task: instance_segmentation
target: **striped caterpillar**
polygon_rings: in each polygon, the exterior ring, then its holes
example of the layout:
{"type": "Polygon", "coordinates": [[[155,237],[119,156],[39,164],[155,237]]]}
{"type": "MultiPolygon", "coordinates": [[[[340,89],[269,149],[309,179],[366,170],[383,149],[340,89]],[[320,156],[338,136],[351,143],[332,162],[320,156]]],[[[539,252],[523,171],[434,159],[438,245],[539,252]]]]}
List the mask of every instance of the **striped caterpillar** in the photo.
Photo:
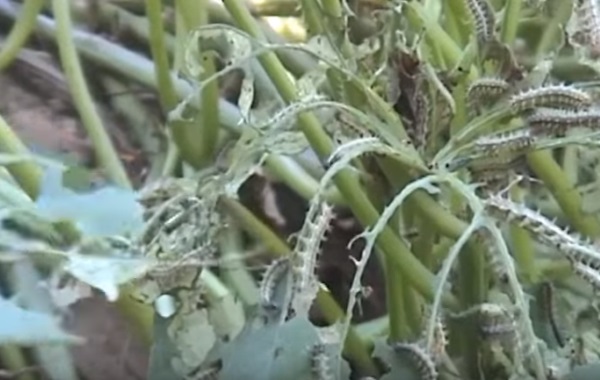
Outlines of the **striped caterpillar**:
{"type": "Polygon", "coordinates": [[[535,113],[527,118],[527,123],[533,134],[537,136],[560,135],[564,134],[568,130],[577,127],[582,127],[594,130],[599,129],[600,125],[600,110],[596,109],[592,109],[580,111],[567,111],[555,109],[544,109],[535,113]]]}
{"type": "Polygon", "coordinates": [[[548,85],[542,87],[529,89],[512,96],[509,102],[511,111],[516,114],[532,109],[542,107],[551,107],[571,109],[584,109],[590,107],[592,103],[591,95],[579,89],[573,87],[562,85],[548,85]]]}
{"type": "Polygon", "coordinates": [[[493,9],[487,0],[466,0],[466,4],[474,21],[475,32],[477,36],[478,41],[483,42],[487,42],[494,39],[495,27],[495,14],[493,9]]]}
{"type": "Polygon", "coordinates": [[[261,281],[259,290],[261,303],[261,307],[271,310],[279,307],[274,300],[275,292],[278,285],[282,282],[284,278],[290,271],[291,267],[289,258],[285,257],[284,258],[280,258],[272,262],[267,268],[261,281]]]}
{"type": "Polygon", "coordinates": [[[397,342],[392,344],[392,347],[395,352],[399,354],[406,354],[415,365],[421,380],[437,380],[439,375],[434,361],[430,354],[419,345],[412,343],[405,343],[397,342]]]}
{"type": "Polygon", "coordinates": [[[330,222],[334,218],[333,207],[317,198],[312,201],[306,216],[303,226],[297,235],[292,261],[293,271],[293,284],[292,309],[298,314],[307,313],[318,290],[318,281],[315,274],[315,270],[320,247],[330,226],[330,222]]]}

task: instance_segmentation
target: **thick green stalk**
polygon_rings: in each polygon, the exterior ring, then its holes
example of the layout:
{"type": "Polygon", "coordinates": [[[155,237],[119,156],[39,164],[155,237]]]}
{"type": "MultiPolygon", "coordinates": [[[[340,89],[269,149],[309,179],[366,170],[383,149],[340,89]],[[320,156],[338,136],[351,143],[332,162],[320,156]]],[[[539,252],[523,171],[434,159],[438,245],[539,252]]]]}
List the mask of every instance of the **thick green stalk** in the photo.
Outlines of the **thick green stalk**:
{"type": "MultiPolygon", "coordinates": [[[[162,17],[162,0],[145,0],[146,12],[150,28],[150,43],[151,51],[154,63],[154,73],[163,112],[166,114],[173,110],[177,105],[179,101],[171,75],[171,71],[168,54],[165,43],[165,32],[162,17]]],[[[199,164],[198,151],[195,143],[201,141],[201,134],[193,134],[193,126],[183,121],[173,121],[169,123],[171,131],[171,137],[174,143],[170,143],[163,173],[168,174],[175,168],[180,152],[186,162],[192,164],[199,164]]],[[[177,40],[175,45],[180,46],[181,41],[177,40]]],[[[180,49],[176,48],[177,53],[180,49]]]]}
{"type": "Polygon", "coordinates": [[[410,325],[407,318],[407,312],[416,305],[406,305],[404,294],[411,289],[402,278],[396,268],[388,257],[383,257],[384,271],[385,269],[386,303],[389,321],[389,339],[392,341],[405,341],[412,338],[411,334],[410,325]]]}
{"type": "Polygon", "coordinates": [[[260,295],[259,290],[249,269],[244,263],[243,241],[241,232],[237,226],[229,226],[223,231],[219,237],[219,253],[223,264],[220,270],[220,276],[242,301],[247,306],[254,306],[258,304],[260,295]]]}
{"type": "Polygon", "coordinates": [[[507,0],[505,5],[500,36],[500,40],[510,46],[515,40],[517,33],[519,22],[521,20],[520,13],[522,5],[522,0],[507,0]]]}
{"type": "MultiPolygon", "coordinates": [[[[515,223],[510,225],[510,233],[515,260],[519,271],[527,284],[532,284],[537,282],[538,274],[538,270],[535,259],[535,248],[533,244],[533,241],[528,231],[515,223]]],[[[514,186],[510,191],[514,202],[521,203],[524,201],[524,191],[519,186],[514,186]]]]}
{"type": "Polygon", "coordinates": [[[470,30],[468,26],[469,22],[468,14],[469,14],[464,0],[444,0],[442,5],[444,14],[445,14],[448,25],[449,33],[454,40],[459,46],[464,47],[468,44],[469,40],[470,30]]]}
{"type": "Polygon", "coordinates": [[[309,36],[322,35],[324,31],[324,27],[322,23],[322,16],[320,12],[320,6],[318,1],[314,0],[300,0],[303,15],[308,28],[307,33],[308,31],[309,36]]]}
{"type": "MultiPolygon", "coordinates": [[[[247,232],[265,245],[270,253],[276,256],[284,256],[293,254],[291,248],[263,223],[259,220],[247,209],[237,201],[223,197],[220,201],[222,206],[226,209],[237,223],[247,232]]],[[[344,351],[351,358],[364,370],[373,375],[377,374],[377,370],[365,346],[354,329],[350,327],[344,345],[344,351]]],[[[344,313],[328,291],[320,288],[318,292],[316,300],[324,316],[329,323],[336,323],[344,319],[344,313]]]]}
{"type": "MultiPolygon", "coordinates": [[[[269,154],[265,161],[265,165],[270,172],[275,175],[277,179],[281,181],[307,200],[313,198],[319,189],[319,182],[290,157],[273,154],[269,154]]],[[[333,204],[338,205],[344,204],[346,202],[334,186],[329,190],[324,193],[324,199],[333,204]]]]}
{"type": "Polygon", "coordinates": [[[582,201],[581,196],[576,188],[571,185],[560,167],[553,158],[551,152],[547,150],[533,152],[527,155],[527,162],[538,178],[542,180],[554,197],[573,227],[581,233],[589,237],[600,237],[600,224],[597,218],[591,214],[586,214],[582,208],[582,201]]]}
{"type": "MultiPolygon", "coordinates": [[[[402,240],[398,238],[390,228],[386,227],[378,237],[377,245],[386,256],[391,256],[395,264],[410,283],[422,294],[429,299],[434,299],[434,276],[414,256],[402,240]]],[[[334,181],[348,202],[350,207],[360,222],[366,226],[373,225],[380,216],[362,190],[359,182],[348,170],[344,170],[335,176],[334,181]]],[[[300,113],[298,117],[298,124],[300,129],[306,137],[315,152],[324,160],[332,152],[333,144],[327,133],[323,130],[317,118],[311,113],[300,113]]],[[[297,93],[284,68],[276,56],[271,52],[262,54],[258,58],[277,88],[282,97],[288,104],[297,100],[297,93]]],[[[264,40],[264,37],[246,7],[238,0],[224,0],[225,5],[240,28],[256,38],[264,40]]],[[[445,302],[452,307],[457,307],[456,300],[450,295],[446,295],[445,302]]]]}
{"type": "Polygon", "coordinates": [[[72,38],[72,26],[70,14],[69,2],[65,0],[53,0],[53,11],[56,21],[59,52],[61,62],[75,106],[92,141],[99,160],[110,178],[117,184],[127,188],[131,186],[128,176],[108,134],[102,125],[102,121],[96,109],[83,74],[82,68],[72,38]]]}
{"type": "Polygon", "coordinates": [[[165,43],[165,33],[163,25],[161,0],[146,0],[146,13],[150,29],[150,46],[154,64],[155,64],[155,74],[159,98],[164,112],[169,112],[177,105],[178,99],[171,78],[170,64],[165,43]]]}
{"type": "MultiPolygon", "coordinates": [[[[42,172],[35,162],[22,162],[13,164],[6,166],[9,172],[19,185],[31,199],[35,200],[39,194],[39,190],[42,172]]],[[[30,154],[28,150],[11,128],[0,115],[0,150],[3,152],[22,155],[30,154]]]]}
{"type": "Polygon", "coordinates": [[[12,63],[23,46],[24,46],[32,32],[35,28],[37,16],[38,16],[45,3],[45,0],[26,0],[20,12],[18,17],[13,26],[9,34],[2,44],[2,48],[0,52],[0,72],[12,63]]]}
{"type": "MultiPolygon", "coordinates": [[[[211,81],[203,88],[202,93],[200,119],[200,129],[202,134],[201,147],[201,162],[205,164],[209,163],[212,159],[218,144],[219,132],[219,114],[218,109],[219,95],[219,85],[218,81],[211,81]]],[[[209,52],[202,55],[204,72],[203,78],[207,78],[211,76],[216,72],[215,59],[214,55],[209,52]]]]}

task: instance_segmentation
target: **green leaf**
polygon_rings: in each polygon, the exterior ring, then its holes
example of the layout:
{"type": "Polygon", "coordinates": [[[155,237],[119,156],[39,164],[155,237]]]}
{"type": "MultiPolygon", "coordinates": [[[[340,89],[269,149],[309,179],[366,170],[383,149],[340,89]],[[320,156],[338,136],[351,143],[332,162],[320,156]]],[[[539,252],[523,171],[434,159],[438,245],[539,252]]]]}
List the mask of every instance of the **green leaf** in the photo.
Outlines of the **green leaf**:
{"type": "Polygon", "coordinates": [[[43,313],[27,310],[20,307],[10,300],[0,298],[0,314],[2,317],[2,323],[0,323],[0,345],[17,344],[15,345],[31,346],[41,344],[70,344],[81,343],[82,339],[67,333],[61,329],[57,320],[53,317],[43,313]]]}
{"type": "Polygon", "coordinates": [[[305,380],[314,379],[311,370],[311,349],[314,344],[319,342],[318,330],[304,317],[296,317],[280,325],[272,324],[258,327],[248,324],[240,334],[230,343],[223,348],[222,354],[223,366],[220,376],[220,380],[285,380],[290,379],[305,380]]]}
{"type": "Polygon", "coordinates": [[[115,187],[107,187],[88,193],[80,194],[63,186],[62,181],[62,172],[55,169],[48,169],[45,173],[43,178],[40,195],[36,202],[37,210],[40,216],[52,221],[59,221],[68,220],[76,224],[80,232],[90,237],[97,237],[135,234],[141,231],[143,224],[143,208],[137,201],[137,194],[132,191],[115,187]]]}

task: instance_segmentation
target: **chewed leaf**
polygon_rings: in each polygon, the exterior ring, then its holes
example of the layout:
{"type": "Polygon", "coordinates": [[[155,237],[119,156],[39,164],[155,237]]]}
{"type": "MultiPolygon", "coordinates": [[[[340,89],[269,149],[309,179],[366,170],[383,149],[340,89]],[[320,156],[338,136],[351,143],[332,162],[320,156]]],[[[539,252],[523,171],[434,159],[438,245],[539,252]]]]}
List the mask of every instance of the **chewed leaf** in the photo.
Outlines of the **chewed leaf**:
{"type": "Polygon", "coordinates": [[[81,281],[104,292],[110,302],[117,301],[119,294],[119,286],[129,282],[142,276],[150,270],[154,264],[152,261],[141,258],[125,258],[84,255],[71,253],[68,260],[63,269],[81,281]]]}
{"type": "Polygon", "coordinates": [[[46,218],[50,221],[71,221],[77,226],[81,233],[94,237],[135,234],[143,228],[143,208],[137,201],[137,194],[132,191],[114,187],[107,187],[88,193],[78,193],[62,186],[62,173],[54,169],[48,169],[44,176],[40,195],[36,201],[37,211],[40,217],[46,218]]]}
{"type": "Polygon", "coordinates": [[[10,300],[0,298],[0,314],[2,317],[2,323],[0,323],[0,345],[12,344],[25,346],[56,343],[61,344],[67,344],[82,343],[81,339],[65,332],[61,329],[57,320],[52,316],[43,313],[27,310],[20,307],[10,300]]]}

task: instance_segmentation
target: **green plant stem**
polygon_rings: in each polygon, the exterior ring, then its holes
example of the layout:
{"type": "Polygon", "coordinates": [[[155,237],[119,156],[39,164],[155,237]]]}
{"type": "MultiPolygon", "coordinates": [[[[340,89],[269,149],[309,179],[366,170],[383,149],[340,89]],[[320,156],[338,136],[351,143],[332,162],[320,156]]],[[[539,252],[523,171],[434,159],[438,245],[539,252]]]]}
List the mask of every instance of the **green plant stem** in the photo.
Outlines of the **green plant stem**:
{"type": "Polygon", "coordinates": [[[515,40],[517,33],[519,22],[521,19],[520,15],[522,4],[522,0],[507,0],[505,5],[500,36],[501,41],[509,46],[511,46],[515,40]]]}
{"type": "MultiPolygon", "coordinates": [[[[270,154],[265,161],[266,167],[281,181],[287,185],[297,193],[309,201],[316,194],[319,189],[319,182],[315,179],[290,157],[283,156],[275,154],[270,154]]],[[[332,187],[324,193],[324,199],[333,204],[338,205],[345,205],[345,200],[335,187],[332,187]]]]}
{"type": "Polygon", "coordinates": [[[319,4],[316,0],[300,0],[300,2],[305,21],[308,27],[306,32],[311,36],[318,35],[322,35],[324,32],[324,27],[322,23],[322,17],[319,4]]]}
{"type": "Polygon", "coordinates": [[[20,347],[13,345],[7,345],[9,344],[0,346],[0,359],[5,370],[12,374],[20,374],[14,377],[20,380],[34,380],[35,378],[29,371],[21,372],[27,369],[28,367],[24,354],[20,347]]]}
{"type": "MultiPolygon", "coordinates": [[[[200,161],[204,166],[212,160],[217,144],[219,136],[219,115],[218,111],[219,91],[219,86],[218,81],[212,81],[205,86],[202,91],[202,99],[201,114],[200,118],[201,122],[200,128],[202,136],[200,154],[200,161]]],[[[211,53],[206,53],[202,55],[203,60],[202,65],[204,69],[204,73],[203,77],[207,78],[211,76],[216,72],[215,57],[211,53]]]]}
{"type": "Polygon", "coordinates": [[[86,83],[73,41],[71,34],[72,29],[69,4],[67,0],[53,0],[53,11],[56,21],[59,52],[61,62],[75,106],[92,141],[99,160],[110,178],[117,184],[127,188],[131,186],[128,176],[119,158],[110,138],[103,127],[102,122],[98,114],[86,83]]]}
{"type": "Polygon", "coordinates": [[[24,46],[35,27],[36,19],[45,3],[45,0],[26,0],[23,7],[9,34],[2,44],[2,48],[0,51],[0,71],[2,71],[12,63],[17,56],[21,48],[24,46]]]}
{"type": "Polygon", "coordinates": [[[110,101],[111,107],[123,116],[131,130],[134,140],[141,148],[143,152],[151,161],[150,168],[146,181],[155,179],[160,176],[160,169],[165,166],[166,155],[162,148],[162,142],[160,138],[158,126],[158,121],[148,114],[148,110],[139,97],[131,93],[131,88],[112,76],[106,75],[102,77],[102,83],[106,93],[113,94],[121,94],[118,96],[111,96],[110,101]]]}
{"type": "Polygon", "coordinates": [[[170,66],[164,38],[165,34],[163,26],[161,0],[146,0],[146,14],[149,22],[150,32],[150,45],[153,61],[155,64],[155,73],[160,101],[164,112],[168,112],[174,108],[177,104],[178,100],[171,78],[170,66]]]}
{"type": "Polygon", "coordinates": [[[581,196],[575,187],[570,184],[564,173],[552,156],[551,152],[547,150],[531,152],[527,156],[527,163],[541,181],[542,180],[554,197],[573,227],[581,233],[589,237],[596,237],[600,236],[600,224],[594,215],[586,214],[582,208],[582,201],[581,196]]]}
{"type": "MultiPolygon", "coordinates": [[[[35,163],[28,161],[11,164],[6,166],[12,177],[16,180],[19,185],[31,199],[35,200],[39,193],[42,173],[39,167],[35,163]]],[[[29,155],[28,150],[4,119],[0,116],[0,150],[7,153],[29,155]]]]}
{"type": "Polygon", "coordinates": [[[407,318],[407,312],[417,305],[406,304],[406,300],[404,296],[407,290],[411,290],[389,258],[388,256],[381,257],[385,275],[386,297],[386,303],[389,321],[389,339],[392,341],[405,341],[412,338],[411,334],[410,325],[407,318]]]}
{"type": "Polygon", "coordinates": [[[573,1],[560,1],[556,7],[553,14],[544,31],[538,44],[535,55],[535,63],[540,62],[544,56],[555,42],[556,38],[559,34],[561,25],[563,25],[568,19],[571,14],[573,3],[573,1]]]}
{"type": "MultiPolygon", "coordinates": [[[[434,299],[434,276],[412,254],[402,240],[398,238],[390,228],[386,227],[377,238],[377,245],[386,256],[391,256],[393,261],[410,283],[422,294],[429,299],[434,299]]],[[[334,181],[340,191],[344,196],[355,215],[365,227],[374,224],[379,216],[366,195],[362,190],[358,181],[349,170],[343,170],[335,176],[334,181]]],[[[298,124],[300,129],[306,137],[314,151],[324,160],[332,152],[333,142],[322,128],[314,114],[305,112],[298,115],[298,124]]],[[[277,88],[282,97],[288,104],[297,100],[296,90],[280,61],[274,53],[262,53],[258,58],[277,88]]],[[[264,37],[245,6],[238,0],[223,0],[224,4],[240,28],[256,38],[264,41],[264,37]]],[[[445,298],[446,303],[452,307],[459,306],[451,295],[447,294],[445,298]]]]}
{"type": "MultiPolygon", "coordinates": [[[[222,197],[220,200],[221,205],[225,208],[239,225],[251,235],[264,244],[268,248],[270,253],[276,256],[284,256],[293,254],[290,247],[240,203],[232,199],[222,197]]],[[[373,375],[378,373],[375,365],[371,358],[369,353],[358,335],[354,329],[350,327],[344,343],[344,352],[362,369],[373,375]]],[[[324,316],[329,323],[336,323],[344,318],[344,313],[328,291],[320,288],[318,292],[316,300],[324,316]]]]}
{"type": "Polygon", "coordinates": [[[469,41],[469,33],[468,22],[464,22],[468,13],[464,0],[446,0],[442,2],[443,11],[446,16],[448,33],[456,43],[463,47],[467,45],[469,41]]]}
{"type": "MultiPolygon", "coordinates": [[[[405,14],[414,31],[425,29],[430,44],[435,44],[437,49],[441,51],[445,62],[437,62],[437,65],[443,65],[444,63],[449,67],[454,67],[461,57],[462,51],[457,44],[439,24],[426,14],[422,4],[416,1],[412,1],[404,4],[405,14]]],[[[475,77],[478,73],[472,65],[469,72],[469,78],[475,77]]],[[[432,50],[435,47],[431,46],[432,50]]]]}
{"type": "Polygon", "coordinates": [[[236,226],[232,225],[225,229],[219,237],[219,251],[223,264],[220,270],[220,275],[229,286],[239,297],[246,306],[251,306],[258,305],[259,301],[259,290],[250,272],[244,263],[242,239],[241,231],[236,226]]]}
{"type": "MultiPolygon", "coordinates": [[[[510,229],[510,234],[516,263],[519,271],[522,275],[526,284],[532,284],[537,282],[538,276],[538,269],[535,260],[535,250],[532,239],[528,232],[528,231],[516,224],[511,224],[510,229]]],[[[514,186],[511,190],[512,199],[517,203],[523,203],[524,199],[524,192],[520,187],[514,186]]]]}
{"type": "MultiPolygon", "coordinates": [[[[427,268],[432,269],[435,262],[435,258],[433,254],[433,244],[434,244],[436,235],[433,229],[429,228],[429,222],[419,215],[416,219],[415,224],[419,233],[413,245],[415,247],[414,250],[420,260],[427,268]]],[[[416,207],[410,207],[411,211],[416,207]]]]}

